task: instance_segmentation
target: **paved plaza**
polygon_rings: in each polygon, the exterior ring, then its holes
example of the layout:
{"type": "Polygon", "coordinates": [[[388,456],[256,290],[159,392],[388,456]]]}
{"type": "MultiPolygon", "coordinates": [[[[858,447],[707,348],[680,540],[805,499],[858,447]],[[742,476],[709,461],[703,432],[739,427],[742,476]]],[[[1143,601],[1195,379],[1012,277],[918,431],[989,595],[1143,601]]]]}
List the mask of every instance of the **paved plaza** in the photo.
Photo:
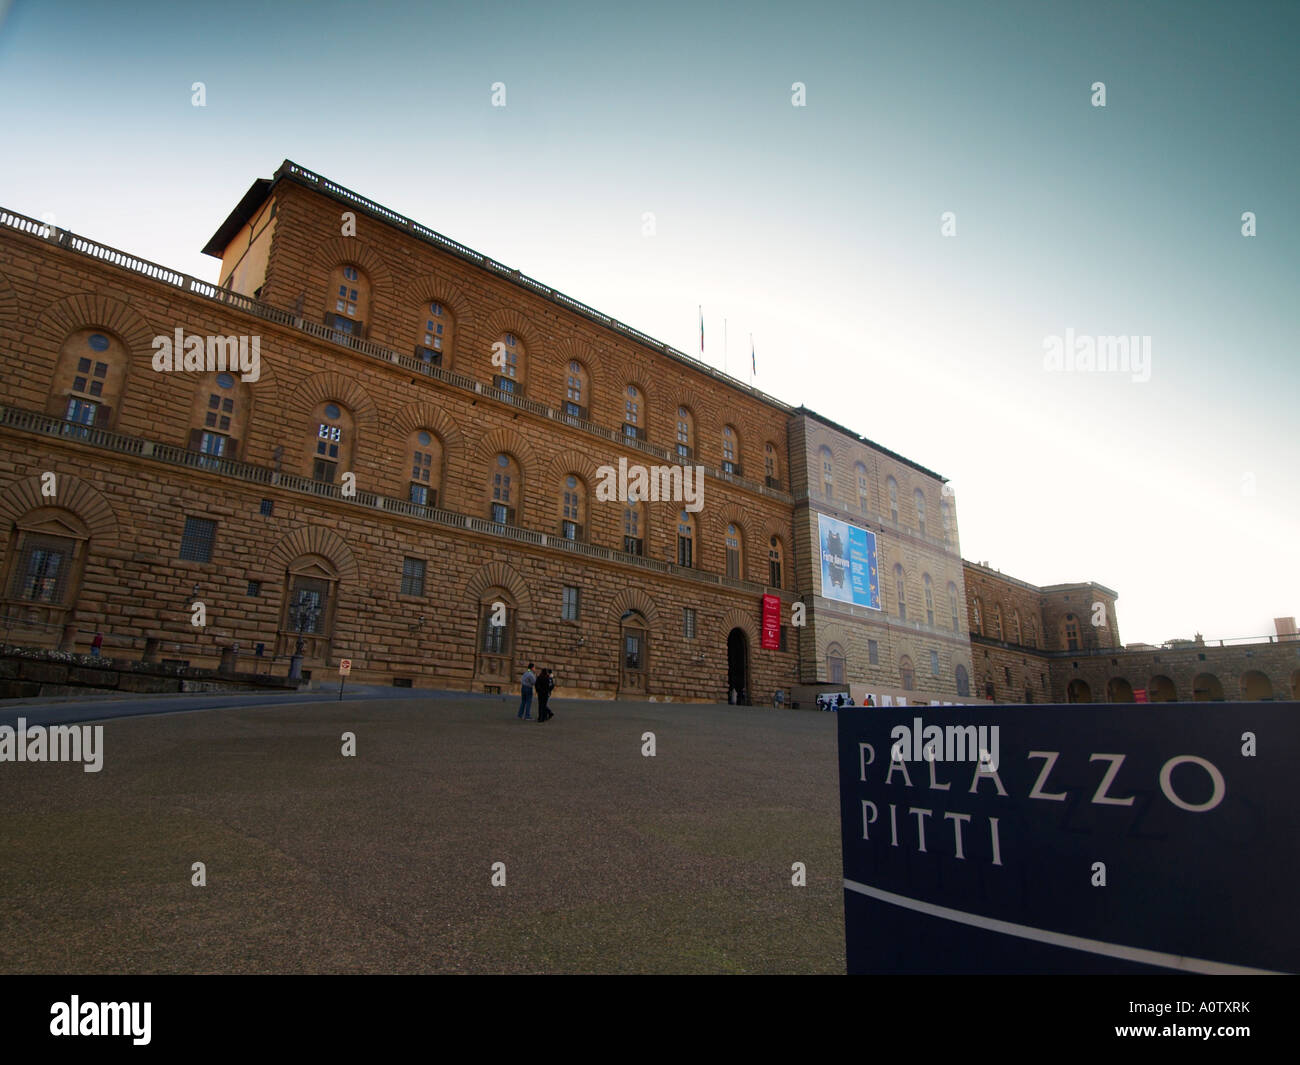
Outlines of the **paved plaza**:
{"type": "Polygon", "coordinates": [[[91,774],[77,764],[3,762],[0,773],[0,971],[11,973],[675,972],[836,973],[845,970],[834,714],[760,708],[554,700],[555,719],[545,724],[516,720],[516,701],[468,696],[337,701],[321,692],[320,700],[103,719],[103,769],[91,774]],[[791,885],[794,862],[806,864],[807,886],[791,885]],[[192,886],[194,862],[205,862],[207,886],[192,886]],[[345,731],[356,736],[356,757],[341,755],[345,731]],[[505,864],[505,886],[490,883],[496,862],[505,864]],[[655,757],[642,755],[645,732],[654,732],[655,757]]]}

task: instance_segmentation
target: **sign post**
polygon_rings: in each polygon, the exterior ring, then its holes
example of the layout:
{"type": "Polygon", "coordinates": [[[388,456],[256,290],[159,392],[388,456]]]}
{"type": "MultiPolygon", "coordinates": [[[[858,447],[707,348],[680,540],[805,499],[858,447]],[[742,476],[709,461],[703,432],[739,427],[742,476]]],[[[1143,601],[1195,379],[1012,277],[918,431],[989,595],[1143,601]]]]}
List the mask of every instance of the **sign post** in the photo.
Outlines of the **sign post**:
{"type": "Polygon", "coordinates": [[[352,663],[350,659],[341,659],[339,666],[340,683],[339,696],[339,701],[341,701],[346,677],[350,675],[352,663]]]}
{"type": "Polygon", "coordinates": [[[1196,705],[1170,703],[841,709],[838,716],[840,790],[847,965],[849,973],[1252,973],[1300,971],[1300,938],[1278,932],[1294,926],[1294,904],[1300,891],[1300,806],[1294,781],[1294,755],[1300,748],[1300,703],[1260,702],[1196,705]]]}

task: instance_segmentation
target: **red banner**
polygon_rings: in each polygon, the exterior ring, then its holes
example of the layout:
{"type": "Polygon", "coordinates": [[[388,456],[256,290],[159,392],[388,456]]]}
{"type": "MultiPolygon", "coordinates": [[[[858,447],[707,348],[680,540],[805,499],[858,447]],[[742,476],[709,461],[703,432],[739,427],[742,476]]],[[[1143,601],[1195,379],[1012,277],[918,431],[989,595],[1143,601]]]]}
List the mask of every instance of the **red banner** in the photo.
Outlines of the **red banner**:
{"type": "Polygon", "coordinates": [[[766,594],[762,596],[762,624],[761,647],[765,649],[779,649],[780,643],[780,598],[774,595],[766,594]]]}
{"type": "Polygon", "coordinates": [[[1148,694],[1147,689],[1139,688],[1134,690],[1134,701],[1138,703],[1148,703],[1148,694]]]}

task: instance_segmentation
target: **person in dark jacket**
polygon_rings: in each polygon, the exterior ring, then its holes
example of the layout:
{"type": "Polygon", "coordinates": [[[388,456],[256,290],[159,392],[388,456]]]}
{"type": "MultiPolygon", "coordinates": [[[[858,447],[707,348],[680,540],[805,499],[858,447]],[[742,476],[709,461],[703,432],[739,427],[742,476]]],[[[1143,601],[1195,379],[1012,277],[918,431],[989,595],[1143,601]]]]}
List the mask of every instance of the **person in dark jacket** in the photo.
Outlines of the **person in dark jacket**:
{"type": "Polygon", "coordinates": [[[554,716],[549,707],[549,701],[550,695],[556,685],[550,668],[542,668],[541,675],[537,678],[536,689],[539,704],[538,721],[545,722],[554,716]]]}

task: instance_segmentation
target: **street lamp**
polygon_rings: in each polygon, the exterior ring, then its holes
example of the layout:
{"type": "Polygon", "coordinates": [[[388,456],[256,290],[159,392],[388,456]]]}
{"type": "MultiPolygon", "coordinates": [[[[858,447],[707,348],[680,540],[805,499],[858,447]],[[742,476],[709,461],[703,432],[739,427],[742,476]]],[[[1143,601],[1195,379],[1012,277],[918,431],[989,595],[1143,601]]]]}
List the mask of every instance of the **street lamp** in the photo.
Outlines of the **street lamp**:
{"type": "Polygon", "coordinates": [[[290,661],[289,679],[301,679],[302,661],[304,646],[303,632],[315,632],[320,613],[319,605],[306,589],[300,589],[297,600],[289,607],[289,615],[292,626],[297,635],[295,649],[290,661]]]}

